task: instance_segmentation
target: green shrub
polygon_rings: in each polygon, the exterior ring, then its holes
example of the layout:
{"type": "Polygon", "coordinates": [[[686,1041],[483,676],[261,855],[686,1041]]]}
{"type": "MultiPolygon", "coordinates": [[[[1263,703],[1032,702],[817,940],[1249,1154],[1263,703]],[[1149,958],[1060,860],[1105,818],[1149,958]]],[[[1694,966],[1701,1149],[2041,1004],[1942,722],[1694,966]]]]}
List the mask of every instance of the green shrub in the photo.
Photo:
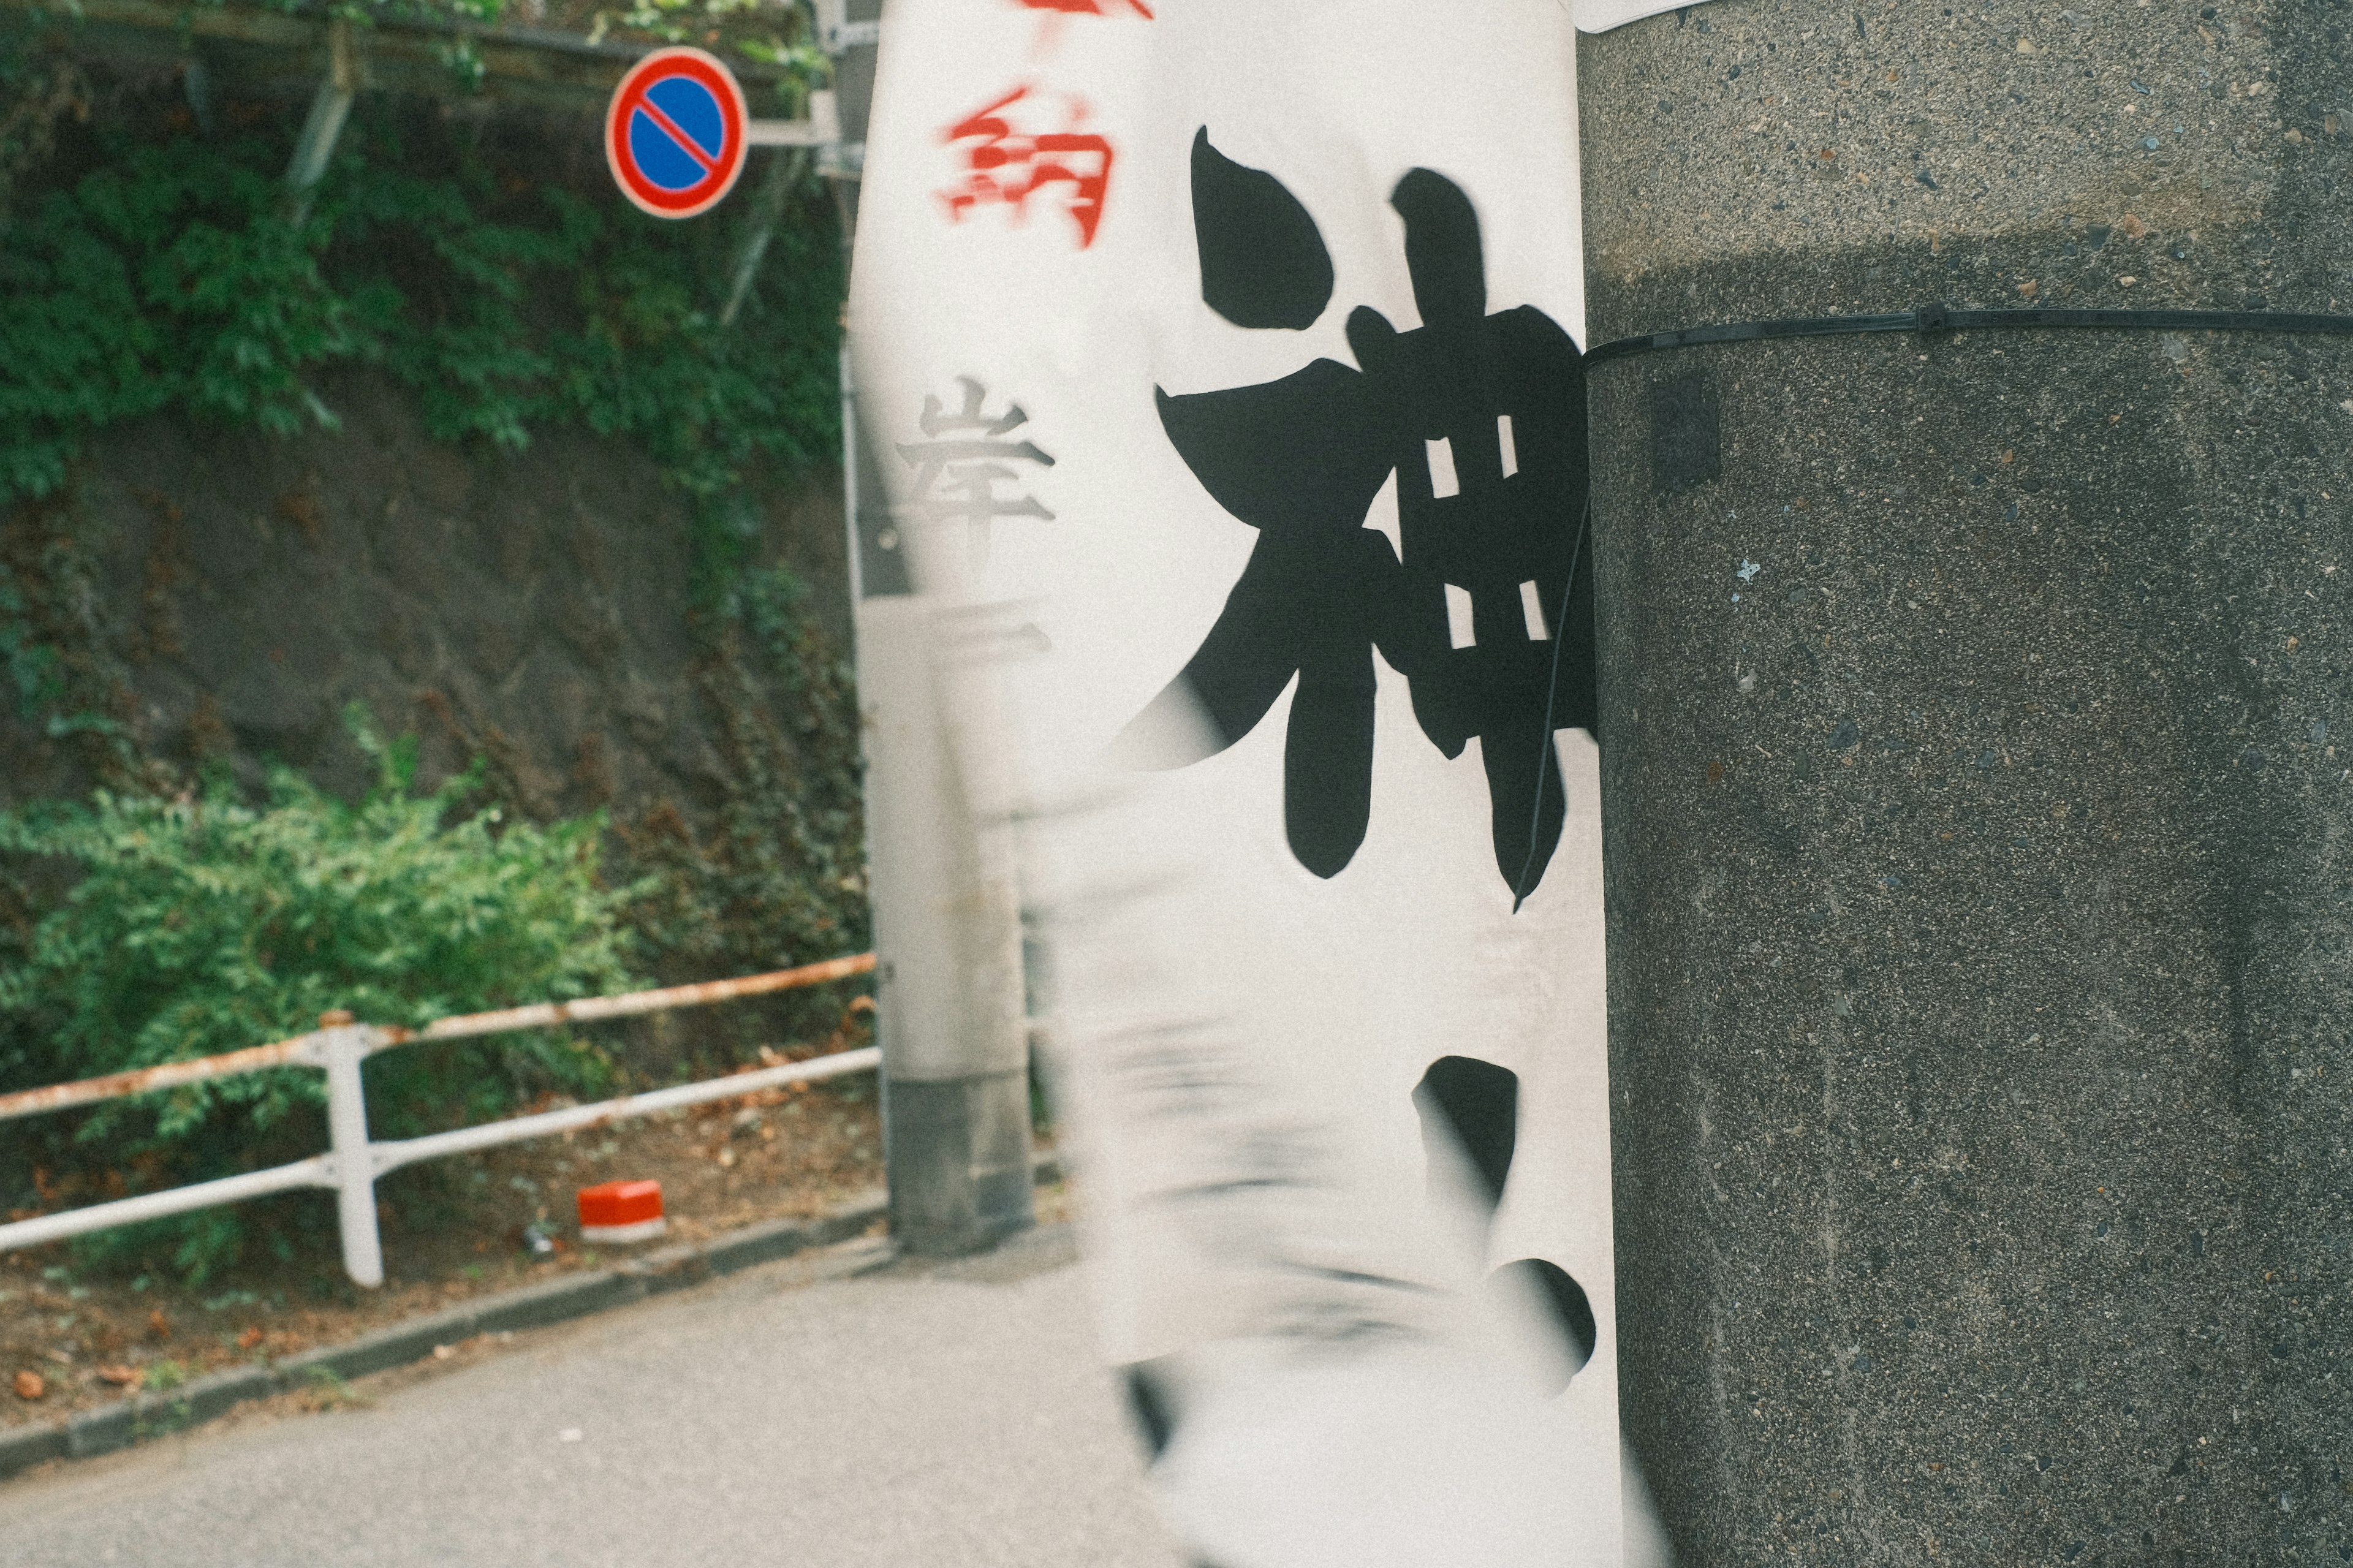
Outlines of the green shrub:
{"type": "MultiPolygon", "coordinates": [[[[32,930],[24,956],[0,973],[0,1024],[18,1037],[16,1070],[59,1081],[235,1050],[309,1031],[323,1011],[343,1007],[368,1023],[417,1026],[449,1014],[623,990],[633,984],[619,912],[637,889],[607,889],[599,883],[600,816],[540,826],[461,811],[480,768],[422,795],[414,790],[415,742],[382,743],[355,707],[352,731],[379,763],[379,784],[357,805],[336,800],[290,770],[276,773],[266,809],[243,806],[225,786],[175,799],[100,793],[90,806],[51,805],[0,816],[0,854],[69,861],[79,877],[32,930]]],[[[317,1071],[282,1068],[112,1102],[80,1123],[75,1144],[134,1185],[172,1186],[300,1158],[323,1146],[323,1079],[317,1071]]],[[[370,1058],[366,1086],[374,1136],[395,1136],[503,1114],[539,1091],[596,1092],[611,1079],[609,1058],[588,1043],[540,1033],[489,1043],[401,1047],[370,1058]]],[[[98,1239],[97,1251],[148,1250],[168,1236],[180,1266],[198,1279],[237,1258],[249,1238],[242,1211],[231,1207],[98,1239]]]]}

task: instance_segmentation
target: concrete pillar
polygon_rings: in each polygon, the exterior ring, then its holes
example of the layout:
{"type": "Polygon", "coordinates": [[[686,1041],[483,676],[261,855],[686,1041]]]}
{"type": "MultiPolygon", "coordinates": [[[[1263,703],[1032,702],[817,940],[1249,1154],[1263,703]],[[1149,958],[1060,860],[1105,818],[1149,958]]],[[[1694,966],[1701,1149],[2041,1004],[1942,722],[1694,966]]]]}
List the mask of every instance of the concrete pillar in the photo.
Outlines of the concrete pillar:
{"type": "MultiPolygon", "coordinates": [[[[1738,1563],[2290,1563],[2353,1560],[2353,340],[2191,332],[2045,331],[1838,338],[1682,350],[1598,365],[1592,373],[1623,1409],[1684,1568],[1738,1563]]],[[[1585,40],[1580,61],[1592,337],[1773,317],[2007,303],[2353,311],[2353,27],[2342,0],[2116,0],[2083,7],[1723,0],[1585,40]]]]}
{"type": "Polygon", "coordinates": [[[878,958],[877,1028],[884,1056],[883,1113],[892,1227],[901,1246],[911,1252],[947,1256],[978,1249],[1033,1223],[1028,1048],[1018,895],[1006,829],[979,820],[942,709],[936,607],[913,589],[871,444],[860,437],[852,398],[844,399],[852,462],[851,524],[871,887],[878,958]]]}

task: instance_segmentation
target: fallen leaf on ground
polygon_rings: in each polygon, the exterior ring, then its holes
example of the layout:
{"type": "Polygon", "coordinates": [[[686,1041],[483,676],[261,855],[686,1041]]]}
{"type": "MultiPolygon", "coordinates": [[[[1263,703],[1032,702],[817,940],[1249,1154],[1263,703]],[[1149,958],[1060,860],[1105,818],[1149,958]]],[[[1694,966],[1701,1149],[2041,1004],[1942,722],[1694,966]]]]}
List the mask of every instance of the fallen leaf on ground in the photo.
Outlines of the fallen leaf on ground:
{"type": "Polygon", "coordinates": [[[237,1335],[237,1344],[240,1349],[249,1351],[260,1344],[264,1337],[263,1331],[257,1325],[250,1325],[237,1335]]]}
{"type": "Polygon", "coordinates": [[[137,1368],[122,1365],[104,1365],[97,1369],[99,1377],[106,1383],[118,1386],[135,1386],[142,1381],[142,1374],[137,1368]]]}
{"type": "Polygon", "coordinates": [[[14,1381],[14,1390],[19,1398],[28,1401],[37,1401],[46,1394],[46,1382],[39,1373],[27,1369],[16,1372],[14,1381]]]}

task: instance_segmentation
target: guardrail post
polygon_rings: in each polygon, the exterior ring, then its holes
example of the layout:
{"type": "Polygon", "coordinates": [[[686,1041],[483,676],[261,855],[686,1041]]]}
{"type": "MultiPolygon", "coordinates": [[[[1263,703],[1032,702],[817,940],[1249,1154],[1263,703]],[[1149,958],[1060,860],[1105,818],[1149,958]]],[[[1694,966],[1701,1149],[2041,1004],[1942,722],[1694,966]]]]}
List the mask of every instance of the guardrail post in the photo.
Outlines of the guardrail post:
{"type": "Polygon", "coordinates": [[[368,1137],[361,1066],[374,1045],[374,1030],[368,1026],[346,1024],[324,1028],[317,1038],[327,1085],[330,1137],[337,1184],[339,1227],[346,1272],[355,1284],[371,1289],[382,1286],[384,1274],[374,1187],[375,1175],[368,1137]]]}

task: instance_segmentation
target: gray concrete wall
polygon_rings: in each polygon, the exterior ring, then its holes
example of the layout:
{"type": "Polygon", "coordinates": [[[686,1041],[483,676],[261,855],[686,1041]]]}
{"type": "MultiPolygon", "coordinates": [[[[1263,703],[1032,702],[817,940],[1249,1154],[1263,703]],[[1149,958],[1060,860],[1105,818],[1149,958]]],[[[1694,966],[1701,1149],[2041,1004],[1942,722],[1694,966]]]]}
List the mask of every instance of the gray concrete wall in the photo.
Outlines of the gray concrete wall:
{"type": "MultiPolygon", "coordinates": [[[[1707,347],[1599,365],[1592,374],[1626,1421],[1687,1568],[1720,1563],[2267,1563],[2353,1562],[2353,1089],[2346,1012],[2353,940],[2353,340],[2158,332],[2007,332],[1707,347]]],[[[2353,310],[2353,13],[2337,0],[2031,7],[1724,0],[1586,40],[1580,61],[1593,340],[1691,324],[1954,303],[2353,310]]]]}
{"type": "MultiPolygon", "coordinates": [[[[418,732],[428,784],[488,752],[514,804],[541,816],[608,806],[625,823],[667,803],[700,829],[733,784],[721,723],[698,687],[692,510],[638,446],[568,428],[544,431],[520,455],[475,452],[428,437],[413,395],[380,372],[343,369],[318,381],[344,427],[283,437],[159,414],[112,426],[98,437],[69,498],[0,512],[0,555],[40,600],[74,600],[71,626],[43,630],[92,684],[114,687],[110,709],[141,752],[187,766],[219,762],[258,788],[270,762],[289,763],[343,795],[361,794],[375,775],[342,725],[344,704],[363,699],[388,733],[418,732]]],[[[751,563],[786,565],[810,587],[805,609],[846,652],[850,617],[839,472],[755,473],[744,498],[751,563]]],[[[12,690],[0,704],[0,802],[83,792],[91,784],[72,743],[23,720],[12,690]]]]}

